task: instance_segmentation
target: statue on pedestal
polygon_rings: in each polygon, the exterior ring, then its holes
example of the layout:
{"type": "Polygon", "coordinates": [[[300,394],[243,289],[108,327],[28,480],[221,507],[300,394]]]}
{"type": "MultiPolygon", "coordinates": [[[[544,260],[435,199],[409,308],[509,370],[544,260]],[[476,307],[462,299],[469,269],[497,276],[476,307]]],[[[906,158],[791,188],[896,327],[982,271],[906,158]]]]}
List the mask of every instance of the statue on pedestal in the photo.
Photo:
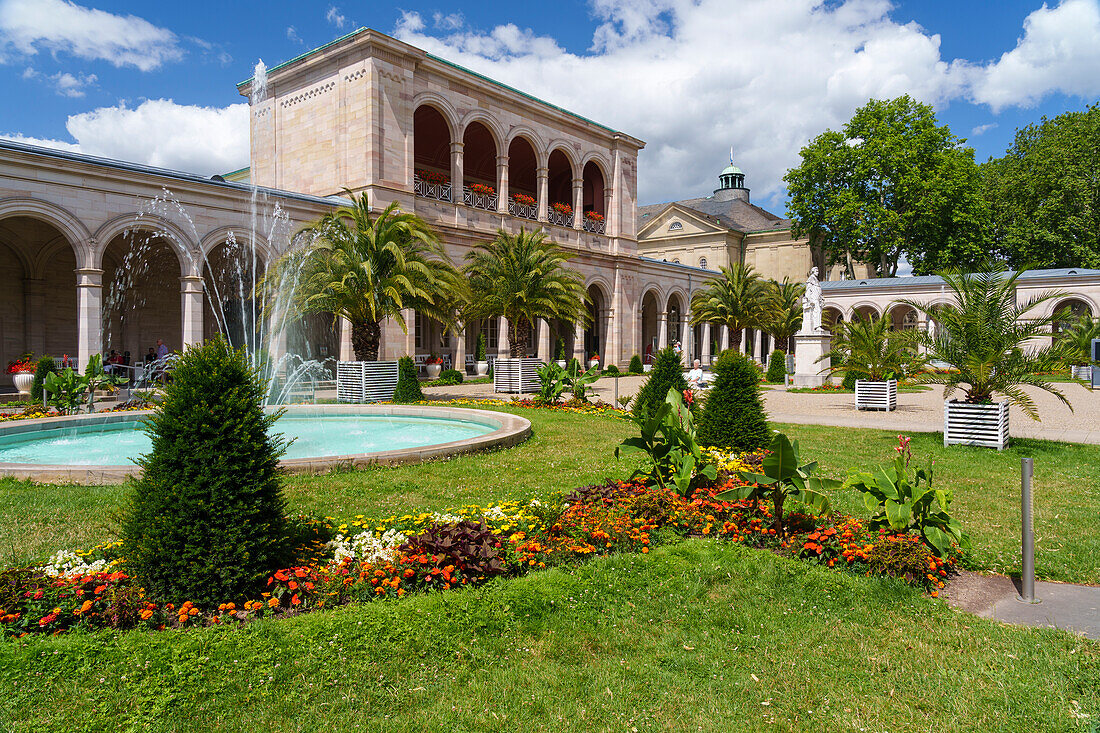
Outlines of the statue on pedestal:
{"type": "Polygon", "coordinates": [[[824,301],[820,284],[817,277],[818,267],[812,267],[806,283],[802,300],[803,310],[803,320],[801,333],[809,333],[818,334],[823,333],[822,324],[822,317],[824,301]]]}

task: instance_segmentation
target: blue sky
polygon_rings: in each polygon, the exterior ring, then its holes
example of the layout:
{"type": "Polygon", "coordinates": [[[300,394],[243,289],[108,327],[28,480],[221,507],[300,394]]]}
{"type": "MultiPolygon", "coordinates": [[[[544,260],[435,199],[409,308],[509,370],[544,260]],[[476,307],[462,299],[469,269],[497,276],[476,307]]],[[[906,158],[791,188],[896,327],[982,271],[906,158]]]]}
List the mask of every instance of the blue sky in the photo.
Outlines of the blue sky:
{"type": "Polygon", "coordinates": [[[640,199],[645,203],[708,193],[732,145],[757,202],[781,212],[783,205],[782,173],[798,161],[798,147],[827,127],[839,127],[868,96],[885,97],[907,92],[936,106],[940,119],[975,148],[978,160],[1003,154],[1017,127],[1095,102],[1100,89],[1100,8],[1097,0],[970,2],[854,0],[560,0],[554,3],[480,3],[461,6],[413,0],[399,6],[376,3],[241,2],[131,3],[97,0],[0,0],[0,135],[208,174],[247,164],[247,110],[233,85],[248,76],[259,57],[272,66],[363,25],[379,29],[648,141],[640,161],[640,199]]]}

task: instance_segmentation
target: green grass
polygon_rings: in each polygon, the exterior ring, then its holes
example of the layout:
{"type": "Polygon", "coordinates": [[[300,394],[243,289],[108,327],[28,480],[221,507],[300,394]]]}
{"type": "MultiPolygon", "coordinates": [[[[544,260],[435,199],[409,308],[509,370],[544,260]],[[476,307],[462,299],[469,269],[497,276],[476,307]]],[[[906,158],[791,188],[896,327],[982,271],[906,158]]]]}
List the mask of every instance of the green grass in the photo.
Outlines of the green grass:
{"type": "MultiPolygon", "coordinates": [[[[492,408],[530,418],[534,434],[528,442],[512,449],[411,466],[287,478],[286,493],[291,509],[347,520],[360,513],[377,519],[414,510],[438,510],[461,505],[537,497],[610,478],[627,478],[638,459],[615,460],[614,447],[634,430],[632,423],[612,418],[505,407],[492,408]]],[[[955,511],[974,540],[973,563],[976,568],[1007,573],[1018,572],[1020,527],[1019,470],[1022,455],[1035,458],[1035,518],[1038,578],[1100,585],[1100,483],[1097,479],[1100,447],[1016,439],[1005,452],[956,446],[945,449],[939,434],[914,434],[911,448],[918,463],[935,458],[935,485],[953,490],[955,511]]],[[[58,549],[83,549],[117,536],[114,518],[125,503],[125,486],[52,486],[0,480],[0,560],[7,564],[42,561],[58,549]]],[[[802,443],[802,456],[820,461],[824,475],[843,479],[852,468],[868,470],[893,458],[896,432],[802,425],[775,425],[802,443]]],[[[835,508],[860,516],[867,514],[855,492],[837,492],[831,497],[835,508]]]]}
{"type": "Polygon", "coordinates": [[[714,731],[741,730],[815,731],[1083,731],[1100,716],[1100,645],[1063,632],[1006,627],[963,614],[896,582],[845,575],[759,551],[696,540],[638,555],[620,555],[472,589],[341,608],[279,621],[260,621],[243,629],[215,628],[177,632],[79,635],[0,644],[0,715],[10,731],[258,731],[714,731]]]}

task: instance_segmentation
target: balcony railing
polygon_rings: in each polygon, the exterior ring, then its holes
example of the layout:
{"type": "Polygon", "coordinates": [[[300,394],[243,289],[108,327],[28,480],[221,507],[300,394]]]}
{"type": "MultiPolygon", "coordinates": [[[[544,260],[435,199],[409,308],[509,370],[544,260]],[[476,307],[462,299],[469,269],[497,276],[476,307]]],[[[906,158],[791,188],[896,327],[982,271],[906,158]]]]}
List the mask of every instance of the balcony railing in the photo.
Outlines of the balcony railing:
{"type": "Polygon", "coordinates": [[[498,206],[499,197],[496,193],[490,194],[473,192],[469,187],[463,186],[463,203],[471,207],[491,211],[496,211],[498,206]]]}
{"type": "Polygon", "coordinates": [[[421,197],[443,201],[452,202],[452,187],[450,183],[435,183],[423,180],[419,177],[414,175],[414,194],[421,197]]]}
{"type": "Polygon", "coordinates": [[[605,232],[605,219],[595,219],[586,217],[583,221],[583,229],[588,232],[602,234],[605,232]]]}
{"type": "Polygon", "coordinates": [[[533,220],[537,219],[538,208],[537,203],[528,205],[524,205],[513,200],[509,202],[509,213],[513,216],[533,220]]]}
{"type": "Polygon", "coordinates": [[[573,225],[574,217],[572,213],[568,214],[564,214],[550,209],[548,212],[548,219],[549,223],[564,227],[572,227],[573,225]]]}

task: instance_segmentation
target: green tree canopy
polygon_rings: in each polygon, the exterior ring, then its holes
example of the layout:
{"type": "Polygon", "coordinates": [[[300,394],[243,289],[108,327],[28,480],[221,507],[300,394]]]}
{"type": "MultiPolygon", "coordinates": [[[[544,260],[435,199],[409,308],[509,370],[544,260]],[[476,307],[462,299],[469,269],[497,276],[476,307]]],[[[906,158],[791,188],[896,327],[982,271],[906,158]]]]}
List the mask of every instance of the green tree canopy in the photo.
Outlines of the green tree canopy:
{"type": "Polygon", "coordinates": [[[1013,144],[1002,158],[992,159],[981,166],[986,195],[992,211],[993,241],[997,254],[1015,268],[1027,266],[1100,268],[1100,107],[1094,105],[1083,111],[1065,113],[1018,130],[1013,144]]]}
{"type": "Polygon", "coordinates": [[[377,361],[382,320],[389,316],[406,329],[402,310],[413,308],[445,324],[453,323],[455,312],[465,293],[464,281],[448,260],[436,235],[424,221],[415,215],[400,212],[395,202],[374,217],[365,194],[358,196],[345,189],[353,205],[338,208],[302,230],[304,243],[281,258],[265,278],[264,285],[272,294],[288,288],[293,290],[291,307],[297,315],[322,312],[345,318],[351,323],[352,346],[357,360],[377,361]]]}
{"type": "Polygon", "coordinates": [[[503,316],[508,319],[511,357],[526,356],[530,336],[537,319],[560,319],[567,322],[587,321],[586,295],[581,275],[566,265],[572,256],[548,240],[542,231],[527,231],[521,228],[519,233],[514,235],[501,230],[493,241],[476,245],[466,256],[465,272],[469,280],[470,296],[465,315],[466,321],[503,316]]]}
{"type": "Polygon", "coordinates": [[[801,329],[803,318],[801,299],[805,289],[804,285],[790,282],[789,277],[784,277],[783,282],[770,281],[772,303],[764,330],[775,338],[775,348],[785,353],[789,350],[789,340],[801,329]]]}
{"type": "Polygon", "coordinates": [[[730,349],[740,350],[742,330],[746,328],[767,328],[774,305],[770,285],[750,266],[734,262],[730,267],[722,267],[718,278],[710,281],[691,298],[691,325],[710,322],[728,326],[730,330],[730,349]]]}
{"type": "Polygon", "coordinates": [[[784,176],[790,196],[789,212],[796,236],[808,236],[823,249],[829,265],[841,263],[853,278],[857,262],[869,264],[879,276],[896,276],[900,258],[906,257],[918,275],[953,265],[969,269],[986,257],[989,217],[980,175],[971,150],[945,126],[940,126],[931,107],[905,96],[890,100],[869,100],[840,131],[826,130],[801,150],[802,163],[784,176]]]}

